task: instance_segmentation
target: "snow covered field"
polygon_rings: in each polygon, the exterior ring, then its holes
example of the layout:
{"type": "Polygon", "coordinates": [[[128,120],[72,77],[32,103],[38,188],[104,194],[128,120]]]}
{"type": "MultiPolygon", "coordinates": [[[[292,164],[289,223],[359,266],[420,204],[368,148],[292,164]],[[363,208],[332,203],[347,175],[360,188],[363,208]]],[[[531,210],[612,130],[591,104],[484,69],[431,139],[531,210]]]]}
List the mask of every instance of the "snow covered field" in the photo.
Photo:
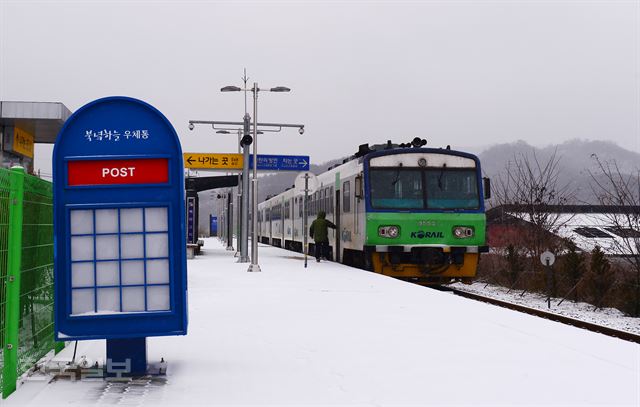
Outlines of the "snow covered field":
{"type": "MultiPolygon", "coordinates": [[[[158,362],[162,356],[168,363],[167,379],[126,385],[95,380],[76,381],[61,380],[51,383],[30,379],[1,405],[169,405],[205,404],[210,405],[504,405],[640,405],[640,345],[575,328],[336,264],[309,262],[309,269],[303,269],[302,255],[261,245],[260,258],[262,273],[247,273],[247,264],[236,264],[231,252],[226,252],[216,239],[206,239],[203,255],[189,261],[189,334],[184,337],[149,338],[149,361],[158,362]]],[[[90,362],[104,357],[105,341],[88,341],[79,344],[78,355],[86,355],[90,362]]],[[[70,361],[73,346],[69,346],[55,358],[70,361]]]]}

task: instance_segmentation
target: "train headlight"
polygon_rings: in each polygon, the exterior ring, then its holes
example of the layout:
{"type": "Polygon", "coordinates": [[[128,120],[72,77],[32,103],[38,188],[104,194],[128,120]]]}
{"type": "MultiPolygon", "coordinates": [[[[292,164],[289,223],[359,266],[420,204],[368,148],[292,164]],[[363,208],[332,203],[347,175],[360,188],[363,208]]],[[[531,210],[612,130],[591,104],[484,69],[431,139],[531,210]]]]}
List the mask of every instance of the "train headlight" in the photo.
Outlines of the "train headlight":
{"type": "Polygon", "coordinates": [[[464,238],[469,238],[474,236],[474,228],[471,227],[457,226],[453,228],[453,233],[454,237],[461,239],[464,238]]]}
{"type": "Polygon", "coordinates": [[[380,237],[393,238],[397,238],[399,235],[399,227],[394,225],[392,226],[380,226],[378,229],[378,234],[380,237]]]}

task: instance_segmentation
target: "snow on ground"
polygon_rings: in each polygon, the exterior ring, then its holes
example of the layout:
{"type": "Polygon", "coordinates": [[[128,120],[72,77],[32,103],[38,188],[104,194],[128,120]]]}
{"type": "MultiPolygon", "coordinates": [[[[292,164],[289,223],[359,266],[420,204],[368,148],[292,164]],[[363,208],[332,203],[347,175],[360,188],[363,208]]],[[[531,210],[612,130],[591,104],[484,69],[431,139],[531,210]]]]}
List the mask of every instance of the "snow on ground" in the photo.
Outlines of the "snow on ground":
{"type": "Polygon", "coordinates": [[[532,308],[550,312],[580,320],[616,329],[633,333],[640,334],[640,318],[629,317],[620,311],[614,308],[605,308],[595,310],[592,304],[581,302],[575,303],[568,299],[564,300],[561,305],[557,305],[563,298],[551,298],[551,309],[548,308],[547,297],[543,294],[527,292],[522,296],[522,290],[511,290],[510,293],[508,288],[487,284],[483,282],[474,282],[473,284],[467,285],[460,283],[450,285],[459,290],[468,292],[532,308]]]}
{"type": "MultiPolygon", "coordinates": [[[[546,405],[640,405],[640,345],[433,290],[334,263],[312,261],[306,270],[299,254],[264,246],[260,250],[261,273],[247,273],[247,264],[240,264],[214,239],[207,239],[203,255],[189,261],[189,331],[188,336],[149,338],[149,360],[158,362],[162,356],[169,364],[166,381],[138,382],[127,385],[96,380],[51,382],[29,380],[1,405],[79,405],[120,404],[129,405],[394,405],[546,405]]],[[[104,341],[80,342],[78,353],[91,361],[104,357],[104,341]]],[[[70,360],[73,347],[69,346],[55,359],[70,360]]]]}

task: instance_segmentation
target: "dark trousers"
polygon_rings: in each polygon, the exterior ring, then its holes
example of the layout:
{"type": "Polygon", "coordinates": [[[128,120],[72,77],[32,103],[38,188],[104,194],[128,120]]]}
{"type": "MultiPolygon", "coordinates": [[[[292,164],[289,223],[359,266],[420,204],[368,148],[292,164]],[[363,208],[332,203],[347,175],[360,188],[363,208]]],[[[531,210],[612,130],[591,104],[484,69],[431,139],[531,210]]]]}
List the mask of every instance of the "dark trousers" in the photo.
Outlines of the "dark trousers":
{"type": "Polygon", "coordinates": [[[325,242],[315,242],[315,256],[318,260],[322,257],[329,258],[328,251],[329,253],[329,248],[328,241],[323,241],[325,242]]]}

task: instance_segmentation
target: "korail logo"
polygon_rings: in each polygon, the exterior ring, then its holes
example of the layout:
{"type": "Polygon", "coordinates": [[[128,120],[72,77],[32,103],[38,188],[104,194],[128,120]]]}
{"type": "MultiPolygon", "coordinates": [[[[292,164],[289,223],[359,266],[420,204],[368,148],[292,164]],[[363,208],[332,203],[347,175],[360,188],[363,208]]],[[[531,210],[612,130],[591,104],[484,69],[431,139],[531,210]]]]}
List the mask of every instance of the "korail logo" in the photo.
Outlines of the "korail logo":
{"type": "Polygon", "coordinates": [[[411,238],[423,239],[434,238],[444,238],[444,233],[442,232],[430,231],[416,231],[411,233],[411,238]]]}

